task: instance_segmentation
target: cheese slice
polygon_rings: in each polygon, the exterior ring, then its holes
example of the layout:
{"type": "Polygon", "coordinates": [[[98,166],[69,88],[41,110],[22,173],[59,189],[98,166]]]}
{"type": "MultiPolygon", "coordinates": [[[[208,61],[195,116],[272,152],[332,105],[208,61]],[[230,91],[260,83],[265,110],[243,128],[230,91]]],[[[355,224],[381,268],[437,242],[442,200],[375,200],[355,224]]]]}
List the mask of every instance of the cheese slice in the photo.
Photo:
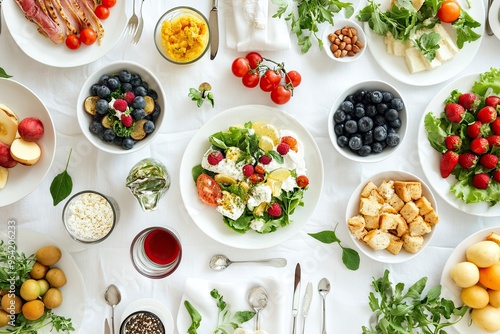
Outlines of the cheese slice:
{"type": "Polygon", "coordinates": [[[444,62],[449,60],[455,56],[459,51],[458,47],[457,47],[444,27],[440,24],[436,24],[433,29],[434,32],[438,33],[441,37],[439,44],[440,47],[436,50],[436,57],[439,61],[444,62]]]}
{"type": "Polygon", "coordinates": [[[405,50],[405,58],[406,64],[410,72],[411,73],[415,73],[427,70],[427,67],[422,55],[419,50],[414,47],[411,47],[405,50]]]}

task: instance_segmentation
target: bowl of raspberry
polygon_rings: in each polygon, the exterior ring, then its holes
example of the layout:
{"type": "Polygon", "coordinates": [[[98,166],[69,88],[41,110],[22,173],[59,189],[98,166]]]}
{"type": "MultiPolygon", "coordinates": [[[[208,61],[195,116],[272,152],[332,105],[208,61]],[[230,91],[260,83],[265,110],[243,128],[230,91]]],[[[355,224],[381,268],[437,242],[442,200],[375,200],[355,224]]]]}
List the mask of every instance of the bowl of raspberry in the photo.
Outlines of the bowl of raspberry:
{"type": "Polygon", "coordinates": [[[392,156],[401,145],[407,131],[407,115],[406,104],[402,96],[396,88],[385,82],[373,80],[358,83],[347,89],[337,97],[331,108],[328,120],[328,130],[331,141],[336,150],[344,157],[357,162],[379,162],[392,156]]]}
{"type": "Polygon", "coordinates": [[[118,61],[106,65],[89,76],[83,85],[77,101],[77,115],[79,124],[84,135],[97,148],[108,153],[117,154],[125,154],[139,150],[149,145],[159,131],[164,118],[165,94],[158,78],[147,68],[134,62],[124,61],[118,61]]]}

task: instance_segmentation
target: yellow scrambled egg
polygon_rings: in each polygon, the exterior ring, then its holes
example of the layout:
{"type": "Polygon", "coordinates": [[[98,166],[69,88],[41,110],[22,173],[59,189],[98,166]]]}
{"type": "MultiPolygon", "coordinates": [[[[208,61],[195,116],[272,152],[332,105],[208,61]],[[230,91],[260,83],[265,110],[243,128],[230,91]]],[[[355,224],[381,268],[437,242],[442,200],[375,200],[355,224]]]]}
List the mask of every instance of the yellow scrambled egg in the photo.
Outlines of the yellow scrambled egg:
{"type": "Polygon", "coordinates": [[[198,57],[204,50],[208,41],[208,26],[202,21],[190,16],[184,16],[171,21],[165,21],[162,25],[162,43],[168,56],[173,60],[179,62],[188,62],[198,57]]]}

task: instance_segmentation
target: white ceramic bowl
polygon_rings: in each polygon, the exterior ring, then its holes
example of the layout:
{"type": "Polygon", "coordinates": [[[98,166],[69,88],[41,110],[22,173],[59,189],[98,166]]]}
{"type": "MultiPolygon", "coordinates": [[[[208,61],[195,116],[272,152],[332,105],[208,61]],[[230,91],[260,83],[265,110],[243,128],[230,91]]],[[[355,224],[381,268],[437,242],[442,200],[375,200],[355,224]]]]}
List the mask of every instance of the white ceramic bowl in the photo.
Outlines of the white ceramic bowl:
{"type": "Polygon", "coordinates": [[[166,104],[166,99],[164,91],[160,81],[150,70],[143,66],[134,62],[126,61],[118,61],[106,65],[99,69],[89,76],[83,85],[78,97],[76,109],[78,121],[82,131],[86,138],[97,148],[105,152],[115,154],[125,154],[137,151],[149,145],[158,133],[163,122],[166,104]],[[130,149],[126,149],[112,142],[109,143],[102,140],[90,131],[89,126],[94,118],[84,110],[84,103],[86,98],[92,95],[91,90],[92,85],[98,83],[102,75],[117,75],[121,70],[127,70],[132,74],[137,74],[149,85],[149,89],[154,90],[158,96],[156,103],[160,108],[159,116],[155,120],[155,130],[143,139],[135,142],[134,146],[130,149]]]}
{"type": "MultiPolygon", "coordinates": [[[[356,61],[362,57],[367,47],[367,42],[365,34],[361,26],[354,21],[349,19],[339,18],[335,18],[333,26],[329,25],[324,30],[322,36],[323,45],[325,54],[330,58],[336,61],[342,62],[344,63],[356,61]],[[346,55],[342,57],[335,57],[334,53],[331,49],[332,43],[329,38],[329,35],[343,29],[346,27],[350,27],[356,29],[356,38],[363,44],[359,51],[354,56],[346,55]]],[[[352,37],[346,36],[350,38],[352,37]]]]}
{"type": "Polygon", "coordinates": [[[156,25],[154,32],[154,37],[155,45],[159,53],[167,60],[175,64],[184,65],[191,64],[202,58],[209,48],[210,34],[210,30],[208,22],[205,16],[199,11],[191,7],[179,6],[180,7],[175,7],[169,10],[160,17],[156,25]],[[187,61],[180,61],[172,58],[168,53],[165,46],[163,45],[162,30],[162,26],[165,21],[170,21],[170,22],[183,17],[188,17],[203,23],[206,30],[202,38],[203,48],[194,58],[187,61]]]}
{"type": "MultiPolygon", "coordinates": [[[[392,180],[397,181],[419,181],[422,185],[422,195],[426,197],[436,212],[438,213],[437,203],[428,185],[418,177],[410,173],[401,171],[387,171],[372,175],[361,182],[352,193],[347,205],[345,219],[346,227],[348,230],[347,223],[348,219],[359,214],[359,205],[361,194],[360,196],[361,191],[369,181],[372,181],[377,187],[384,181],[388,181],[392,180]]],[[[432,231],[424,236],[424,243],[422,248],[416,253],[409,253],[403,249],[396,255],[394,255],[386,250],[379,250],[377,251],[368,246],[364,241],[359,240],[349,231],[350,236],[357,248],[368,257],[374,260],[385,263],[399,263],[407,261],[418,255],[427,247],[434,235],[436,228],[439,228],[439,223],[432,227],[432,231]]]]}
{"type": "Polygon", "coordinates": [[[340,154],[349,159],[358,162],[378,162],[388,158],[395,153],[398,148],[401,147],[407,130],[407,114],[406,103],[404,99],[397,89],[388,83],[381,81],[373,80],[358,83],[348,88],[342,93],[340,94],[332,105],[328,119],[328,129],[331,142],[335,148],[340,154]],[[335,124],[334,117],[335,112],[338,110],[342,102],[349,96],[354,94],[360,90],[371,91],[377,90],[382,92],[386,91],[392,93],[394,97],[400,98],[403,102],[405,107],[399,113],[399,118],[401,122],[401,126],[397,131],[400,137],[400,143],[396,146],[386,146],[381,153],[372,153],[366,156],[362,156],[355,152],[348,147],[340,147],[337,140],[337,135],[334,128],[335,124]]]}
{"type": "Polygon", "coordinates": [[[31,193],[42,181],[50,169],[54,159],[56,146],[56,136],[53,121],[48,110],[42,101],[27,87],[11,79],[4,79],[0,78],[0,91],[1,93],[0,102],[10,108],[16,115],[19,121],[27,117],[36,117],[42,121],[44,128],[44,135],[37,142],[41,149],[42,154],[39,161],[34,166],[26,166],[19,164],[8,170],[8,175],[7,182],[4,188],[0,190],[0,208],[16,202],[31,193]]]}

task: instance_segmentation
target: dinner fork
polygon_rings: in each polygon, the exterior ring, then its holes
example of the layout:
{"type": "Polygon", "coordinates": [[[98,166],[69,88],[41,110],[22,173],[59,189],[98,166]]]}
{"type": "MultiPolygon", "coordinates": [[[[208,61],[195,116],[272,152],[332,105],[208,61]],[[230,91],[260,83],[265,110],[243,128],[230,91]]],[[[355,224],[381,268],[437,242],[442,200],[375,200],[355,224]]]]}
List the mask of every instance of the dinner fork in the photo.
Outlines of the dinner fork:
{"type": "Polygon", "coordinates": [[[139,19],[135,12],[135,0],[133,0],[133,14],[130,18],[127,24],[127,28],[126,30],[128,34],[133,35],[136,33],[138,27],[139,19]]]}
{"type": "Polygon", "coordinates": [[[143,15],[143,8],[144,0],[141,1],[140,9],[139,20],[139,24],[132,41],[132,44],[137,44],[139,41],[142,34],[144,22],[143,15]]]}

